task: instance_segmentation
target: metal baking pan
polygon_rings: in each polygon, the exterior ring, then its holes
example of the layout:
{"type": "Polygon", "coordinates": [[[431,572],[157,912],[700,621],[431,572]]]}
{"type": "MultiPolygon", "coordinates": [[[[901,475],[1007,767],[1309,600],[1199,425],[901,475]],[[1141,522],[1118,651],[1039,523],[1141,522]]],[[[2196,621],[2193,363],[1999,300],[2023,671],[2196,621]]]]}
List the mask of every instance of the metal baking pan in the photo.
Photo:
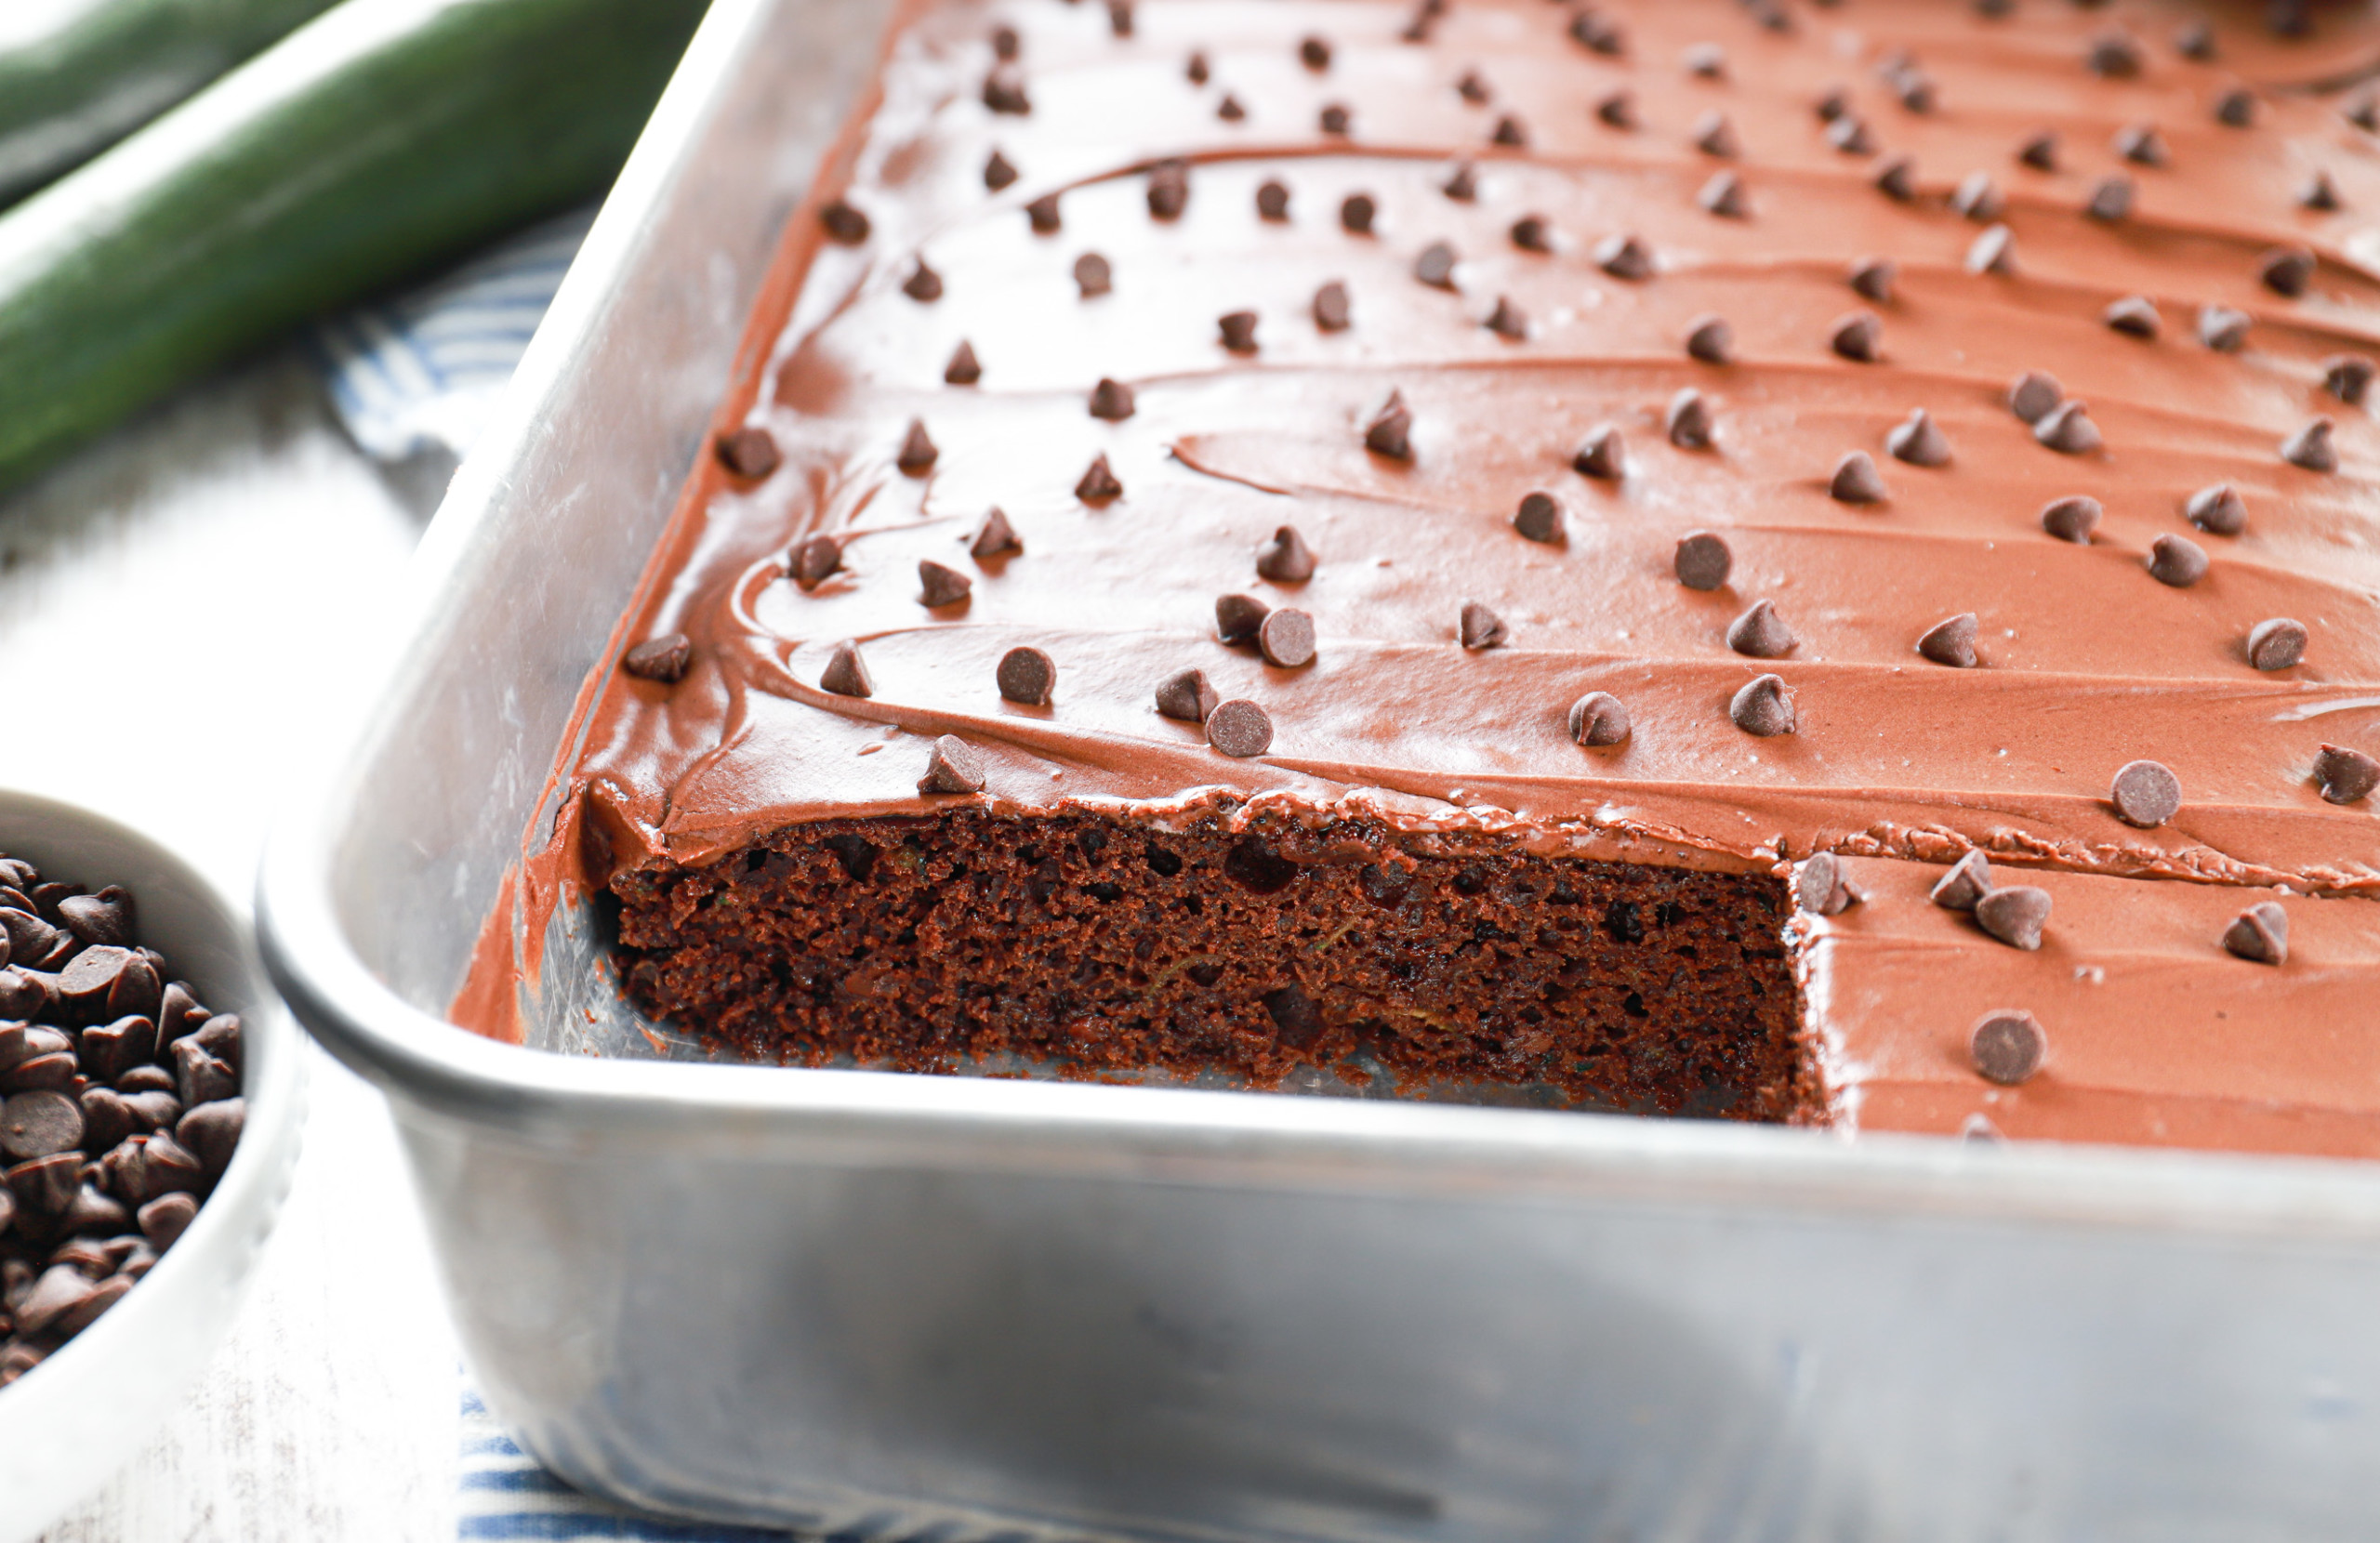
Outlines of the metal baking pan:
{"type": "Polygon", "coordinates": [[[551,938],[523,1048],[471,1037],[442,1018],[505,872],[552,811],[538,807],[560,737],[707,429],[778,229],[871,70],[887,0],[719,0],[525,363],[504,424],[469,461],[425,542],[413,628],[344,774],[288,819],[269,854],[258,906],[271,967],[304,1022],[392,1100],[469,1353],[493,1404],[539,1457],[578,1486],[654,1512],[895,1536],[1423,1539],[2205,1539],[2369,1536],[2380,1503],[2380,1170],[2355,1165],[1882,1138],[1514,1110],[701,1064],[647,1041],[612,995],[587,917],[566,917],[551,938]]]}

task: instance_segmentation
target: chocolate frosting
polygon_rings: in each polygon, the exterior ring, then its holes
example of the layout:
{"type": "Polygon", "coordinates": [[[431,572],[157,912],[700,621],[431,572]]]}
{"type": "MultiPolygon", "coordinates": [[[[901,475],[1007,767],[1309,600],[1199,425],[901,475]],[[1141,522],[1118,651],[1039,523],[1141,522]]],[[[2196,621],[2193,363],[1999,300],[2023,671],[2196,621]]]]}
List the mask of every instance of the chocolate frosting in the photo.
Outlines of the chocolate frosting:
{"type": "MultiPolygon", "coordinates": [[[[2237,910],[2240,885],[2380,893],[2380,826],[2369,803],[2327,804],[2310,774],[2324,742],[2380,749],[2380,434],[2323,384],[2335,355],[2380,353],[2380,143],[2341,111],[2380,64],[2380,27],[2362,7],[2317,6],[2303,37],[2268,32],[2264,5],[2020,4],[2004,19],[1941,0],[1831,6],[1598,5],[1587,28],[1541,0],[1462,0],[1442,10],[1362,1],[1141,0],[1123,36],[1105,9],[1054,0],[925,0],[897,29],[874,105],[795,221],[719,429],[766,429],[783,465],[756,482],[705,457],[588,696],[558,837],[527,869],[532,895],[650,859],[698,864],[802,819],[948,807],[918,786],[937,735],[974,747],[993,806],[1030,812],[1081,801],[1165,811],[1221,799],[1382,813],[1413,829],[1501,829],[1540,848],[1749,871],[1816,850],[1943,862],[1978,846],[2003,863],[2202,882],[2153,889],[2144,908],[2237,910]],[[1270,749],[1233,759],[1154,705],[1157,684],[1189,668],[1270,716],[1270,749]],[[1316,661],[1287,670],[1216,638],[1214,600],[1236,592],[1314,617],[1316,661]],[[2009,386],[2029,370],[2054,376],[2099,444],[2061,454],[2008,407],[2009,386]],[[2142,758],[2173,769],[2184,803],[2154,829],[2116,818],[2109,778],[2142,758]],[[1756,739],[1729,719],[1735,693],[1772,671],[1791,692],[1797,732],[1756,739]],[[692,640],[691,665],[674,684],[614,670],[627,647],[672,632],[692,640]],[[1696,530],[1723,535],[1733,571],[1708,593],[1677,583],[1674,548],[1696,530]],[[1619,698],[1633,730],[1620,745],[1581,747],[1565,719],[1590,691],[1619,698]],[[1796,641],[1777,659],[1731,651],[1729,622],[1766,600],[1796,641]],[[1046,706],[1003,700],[998,663],[1025,646],[1055,664],[1046,706]],[[2272,616],[2305,624],[2303,662],[2260,672],[2246,640],[2272,616]],[[2204,577],[2177,588],[2149,571],[2158,536],[2188,535],[2210,556],[2204,577]],[[1014,28],[1025,113],[986,105],[998,25],[1014,28]],[[1976,666],[1953,668],[1916,651],[1937,623],[1974,613],[1976,666]],[[1256,561],[1285,524],[1314,552],[1310,579],[1268,581],[1256,561]],[[2319,415],[2334,419],[2335,471],[2291,464],[2281,446],[2319,415]],[[1365,432],[1393,389],[1411,413],[1408,457],[1368,449],[1365,432]],[[2105,508],[2087,544],[2053,537],[2040,511],[2079,495],[2105,508]],[[2221,482],[2246,507],[2238,534],[2193,527],[2192,495],[2221,482]],[[819,532],[840,543],[836,569],[806,590],[788,573],[791,547],[819,532]],[[821,690],[829,653],[852,640],[865,656],[871,695],[821,690]],[[1882,502],[1831,496],[1835,468],[1854,450],[1873,459],[1882,502]],[[1672,403],[1690,389],[1715,425],[1708,448],[1671,443],[1672,403]],[[1622,475],[1583,476],[1573,455],[1603,426],[1620,430],[1622,475]],[[1559,541],[1525,539],[1513,517],[1532,491],[1563,506],[1559,541]],[[2268,254],[2301,246],[2316,259],[2298,295],[2266,281],[2268,254]],[[921,560],[972,576],[959,603],[922,603],[921,560]],[[1615,278],[1595,254],[1629,235],[1652,257],[1649,274],[1615,278]],[[1501,647],[1460,646],[1466,600],[1502,619],[1501,647]],[[866,215],[865,240],[830,240],[817,211],[835,200],[866,215]],[[1732,334],[1724,363],[1691,357],[1687,335],[1713,316],[1732,334]],[[969,555],[994,506],[1023,550],[969,555]],[[1913,456],[1901,428],[1922,408],[1950,451],[1913,456]],[[1317,326],[1315,295],[1343,284],[1350,324],[1317,326]],[[2132,40],[2135,74],[2095,73],[2113,33],[2132,40]],[[1123,494],[1088,502],[1078,487],[1102,455],[1123,494]],[[1969,259],[1988,223],[2006,230],[1999,271],[1969,259]],[[1835,91],[1865,133],[1831,132],[1817,107],[1835,91]],[[1415,276],[1436,244],[1458,257],[1444,285],[1415,276]],[[1110,289],[1086,298],[1077,259],[1105,259],[1110,289]],[[2175,37],[2210,21],[2212,58],[2184,58],[2175,37]],[[913,421],[932,442],[932,466],[901,465],[913,421]],[[1878,323],[1852,350],[1834,341],[1858,311],[1878,323]],[[1361,234],[1341,214],[1357,193],[1377,211],[1361,234]],[[1289,190],[1285,218],[1259,207],[1264,183],[1289,190]],[[1911,197],[1875,185],[1897,156],[1911,197]],[[1725,172],[1741,213],[1712,213],[1725,172]],[[945,378],[963,344],[981,375],[945,378]],[[1616,24],[1616,54],[1578,41],[1616,24]]],[[[1899,1071],[1844,1105],[1864,1123],[1935,1128],[1958,1101],[1899,1071]]],[[[1873,908],[1830,920],[1813,1016],[1832,1024],[1873,908]]],[[[2279,977],[2216,953],[2209,984],[2265,1022],[2279,977]]],[[[1844,1067],[1898,1065],[1844,1017],[1844,1067]]],[[[2111,901],[2097,951],[2140,950],[2111,901]]],[[[2347,934],[2372,935],[2360,902],[2326,909],[2347,934]]]]}

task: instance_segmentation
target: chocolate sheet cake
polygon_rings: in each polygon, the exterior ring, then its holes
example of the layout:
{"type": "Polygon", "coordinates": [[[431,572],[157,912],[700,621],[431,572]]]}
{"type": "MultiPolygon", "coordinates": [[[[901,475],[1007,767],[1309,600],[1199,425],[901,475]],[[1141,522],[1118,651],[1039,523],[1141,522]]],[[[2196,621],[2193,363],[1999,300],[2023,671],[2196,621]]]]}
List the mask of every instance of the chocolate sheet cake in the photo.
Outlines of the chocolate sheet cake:
{"type": "MultiPolygon", "coordinates": [[[[750,325],[746,370],[582,706],[552,829],[539,831],[491,938],[581,897],[615,908],[623,989],[654,1018],[760,1061],[1285,1087],[1899,1128],[2359,1154],[2380,1151],[2380,442],[2368,421],[2380,263],[2380,24],[2363,6],[1997,0],[915,0],[894,28],[875,95],[829,158],[750,325]]],[[[486,946],[457,1015],[500,1035],[525,966],[486,946]]]]}

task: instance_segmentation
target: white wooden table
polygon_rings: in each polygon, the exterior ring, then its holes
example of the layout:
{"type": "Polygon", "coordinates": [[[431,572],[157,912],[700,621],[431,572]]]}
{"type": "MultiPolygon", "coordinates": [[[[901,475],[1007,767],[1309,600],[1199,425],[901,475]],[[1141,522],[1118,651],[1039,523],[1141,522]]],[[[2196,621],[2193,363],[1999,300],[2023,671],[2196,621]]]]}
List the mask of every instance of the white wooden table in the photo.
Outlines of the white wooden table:
{"type": "MultiPolygon", "coordinates": [[[[40,731],[0,735],[0,783],[76,800],[125,819],[174,845],[237,898],[250,893],[258,852],[284,788],[308,775],[338,743],[344,692],[370,672],[399,577],[427,513],[354,451],[328,417],[312,377],[293,349],[189,391],[0,503],[0,663],[40,731]],[[101,681],[105,691],[26,692],[24,682],[101,681]]],[[[113,1482],[48,1536],[45,1543],[443,1543],[454,1537],[457,1352],[390,1127],[377,1093],[315,1052],[306,1146],[288,1205],[242,1316],[192,1397],[113,1482]]]]}

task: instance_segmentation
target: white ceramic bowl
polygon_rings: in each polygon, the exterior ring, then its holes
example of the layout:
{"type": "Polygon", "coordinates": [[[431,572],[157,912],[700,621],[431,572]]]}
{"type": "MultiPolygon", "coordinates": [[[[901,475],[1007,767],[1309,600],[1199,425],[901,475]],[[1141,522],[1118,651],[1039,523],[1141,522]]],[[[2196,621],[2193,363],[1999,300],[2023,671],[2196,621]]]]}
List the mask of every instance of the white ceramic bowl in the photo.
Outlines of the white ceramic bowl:
{"type": "Polygon", "coordinates": [[[133,890],[139,941],[166,956],[171,977],[189,981],[207,1008],[240,1013],[244,1027],[245,1120],[242,1141],[220,1183],[185,1233],[142,1281],[94,1325],[0,1394],[0,1543],[20,1543],[36,1536],[106,1479],[145,1442],[208,1359],[230,1325],[286,1192],[298,1146],[305,1094],[301,1043],[255,956],[248,917],[164,846],[119,824],[68,804],[0,790],[0,853],[30,860],[48,877],[133,890]]]}

